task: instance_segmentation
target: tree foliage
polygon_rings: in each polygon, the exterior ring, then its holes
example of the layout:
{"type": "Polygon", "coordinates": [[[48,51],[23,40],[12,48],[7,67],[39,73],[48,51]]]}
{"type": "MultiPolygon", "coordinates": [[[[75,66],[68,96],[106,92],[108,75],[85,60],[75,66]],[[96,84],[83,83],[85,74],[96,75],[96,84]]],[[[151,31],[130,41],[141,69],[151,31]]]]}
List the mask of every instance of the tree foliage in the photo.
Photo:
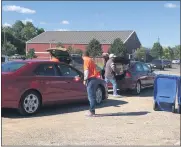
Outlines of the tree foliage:
{"type": "Polygon", "coordinates": [[[174,52],[172,48],[171,47],[167,47],[163,49],[163,57],[164,59],[173,60],[174,58],[174,52]]]}
{"type": "Polygon", "coordinates": [[[177,59],[181,59],[181,45],[176,45],[178,46],[175,46],[173,50],[174,50],[174,58],[177,59]]]}
{"type": "Polygon", "coordinates": [[[163,51],[163,58],[166,59],[170,59],[170,55],[169,50],[168,48],[164,48],[163,51]]]}
{"type": "Polygon", "coordinates": [[[35,55],[35,51],[32,47],[31,50],[30,48],[27,54],[27,58],[30,59],[37,58],[36,53],[35,55]]]}
{"type": "Polygon", "coordinates": [[[150,53],[153,58],[158,59],[160,58],[161,59],[163,55],[163,49],[160,43],[158,42],[154,43],[154,44],[152,48],[150,53]]]}
{"type": "Polygon", "coordinates": [[[139,48],[136,50],[136,51],[135,55],[136,59],[140,61],[143,60],[145,61],[146,59],[146,49],[143,47],[139,48]]]}
{"type": "Polygon", "coordinates": [[[34,26],[31,22],[27,22],[21,32],[23,40],[24,39],[25,40],[29,40],[34,37],[38,35],[37,32],[36,28],[34,26]]]}
{"type": "Polygon", "coordinates": [[[103,52],[102,49],[101,45],[99,41],[95,39],[92,39],[88,45],[86,49],[89,53],[90,55],[90,56],[94,57],[101,56],[103,52]]]}
{"type": "Polygon", "coordinates": [[[112,45],[111,43],[111,45],[108,52],[114,54],[118,56],[125,56],[126,54],[126,48],[124,44],[120,38],[116,38],[113,43],[112,45]]]}
{"type": "Polygon", "coordinates": [[[45,32],[43,28],[36,28],[36,32],[38,36],[40,34],[44,32],[45,32]]]}
{"type": "Polygon", "coordinates": [[[16,48],[16,49],[15,53],[18,54],[22,55],[25,54],[25,49],[26,41],[27,41],[40,34],[44,32],[44,29],[42,28],[36,28],[31,22],[27,22],[25,25],[22,21],[18,20],[11,26],[13,27],[2,27],[1,40],[2,46],[5,45],[6,42],[8,42],[16,48]]]}
{"type": "Polygon", "coordinates": [[[17,49],[15,46],[8,41],[8,43],[7,41],[4,45],[3,43],[2,50],[2,54],[9,56],[11,56],[15,54],[17,49]]]}
{"type": "Polygon", "coordinates": [[[21,33],[23,29],[25,26],[23,22],[19,20],[17,20],[12,26],[13,34],[12,35],[17,37],[15,38],[23,39],[23,37],[21,33]]]}

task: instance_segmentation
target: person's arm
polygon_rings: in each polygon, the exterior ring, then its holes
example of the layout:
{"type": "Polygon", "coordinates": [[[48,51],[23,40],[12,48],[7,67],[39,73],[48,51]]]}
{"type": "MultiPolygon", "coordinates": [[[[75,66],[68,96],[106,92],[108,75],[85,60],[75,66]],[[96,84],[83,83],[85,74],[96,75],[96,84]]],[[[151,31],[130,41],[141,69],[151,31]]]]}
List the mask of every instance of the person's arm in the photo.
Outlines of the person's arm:
{"type": "Polygon", "coordinates": [[[110,65],[113,72],[116,73],[116,66],[114,62],[112,62],[111,65],[110,65]]]}
{"type": "Polygon", "coordinates": [[[88,78],[89,72],[88,67],[89,69],[89,63],[88,62],[84,62],[84,80],[85,82],[88,78]]]}

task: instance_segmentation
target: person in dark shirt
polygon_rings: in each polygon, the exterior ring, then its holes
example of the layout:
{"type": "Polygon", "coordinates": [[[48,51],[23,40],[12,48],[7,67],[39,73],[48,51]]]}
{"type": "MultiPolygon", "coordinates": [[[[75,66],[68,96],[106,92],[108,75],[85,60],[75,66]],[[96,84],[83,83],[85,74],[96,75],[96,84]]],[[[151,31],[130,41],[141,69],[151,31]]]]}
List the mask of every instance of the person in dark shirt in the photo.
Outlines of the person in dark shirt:
{"type": "Polygon", "coordinates": [[[104,54],[106,55],[103,55],[104,63],[103,70],[102,68],[101,75],[104,80],[105,78],[105,70],[106,64],[109,59],[109,55],[108,54],[104,54]]]}
{"type": "Polygon", "coordinates": [[[117,76],[116,66],[114,62],[114,58],[116,57],[114,54],[110,54],[109,57],[109,59],[106,64],[105,69],[105,80],[108,85],[109,82],[112,83],[113,87],[113,96],[116,96],[117,98],[117,96],[121,97],[121,96],[117,94],[117,89],[116,74],[117,76]]]}

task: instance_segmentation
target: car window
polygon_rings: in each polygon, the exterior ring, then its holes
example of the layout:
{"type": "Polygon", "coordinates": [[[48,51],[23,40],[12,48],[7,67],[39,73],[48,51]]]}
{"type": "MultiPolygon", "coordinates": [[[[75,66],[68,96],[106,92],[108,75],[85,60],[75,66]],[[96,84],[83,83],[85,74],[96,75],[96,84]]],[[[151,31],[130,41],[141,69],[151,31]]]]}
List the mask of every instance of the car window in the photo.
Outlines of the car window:
{"type": "Polygon", "coordinates": [[[15,72],[16,71],[27,64],[27,63],[13,62],[9,62],[2,64],[1,68],[2,67],[1,71],[2,69],[2,72],[15,72]]]}
{"type": "Polygon", "coordinates": [[[72,77],[80,76],[78,72],[74,69],[71,67],[64,64],[58,64],[57,66],[61,76],[65,76],[72,77]]]}
{"type": "Polygon", "coordinates": [[[42,76],[55,76],[56,75],[54,65],[52,64],[43,64],[39,65],[36,69],[34,73],[37,75],[42,76]]]}
{"type": "Polygon", "coordinates": [[[143,64],[137,63],[136,66],[136,71],[139,72],[143,72],[144,71],[142,65],[143,64]]]}
{"type": "Polygon", "coordinates": [[[151,70],[149,66],[149,65],[146,64],[142,64],[144,72],[145,71],[146,72],[150,72],[151,70]]]}

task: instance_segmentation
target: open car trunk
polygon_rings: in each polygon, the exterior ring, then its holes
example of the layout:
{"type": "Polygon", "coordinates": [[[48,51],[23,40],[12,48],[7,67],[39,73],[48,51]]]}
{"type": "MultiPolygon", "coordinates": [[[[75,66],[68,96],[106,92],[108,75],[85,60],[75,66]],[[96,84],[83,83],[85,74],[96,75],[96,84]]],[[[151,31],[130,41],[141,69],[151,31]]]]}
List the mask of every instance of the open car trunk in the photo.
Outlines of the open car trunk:
{"type": "MultiPolygon", "coordinates": [[[[122,80],[125,79],[127,71],[128,71],[130,64],[130,60],[122,57],[115,57],[114,60],[115,65],[116,63],[116,67],[118,75],[116,75],[116,80],[118,88],[119,89],[121,88],[119,86],[122,80]]],[[[111,88],[112,88],[112,84],[108,84],[108,87],[111,88]]]]}
{"type": "Polygon", "coordinates": [[[51,48],[46,50],[48,51],[46,52],[49,52],[51,56],[55,57],[55,58],[59,59],[60,62],[63,62],[69,64],[71,63],[71,57],[66,48],[51,48]]]}

